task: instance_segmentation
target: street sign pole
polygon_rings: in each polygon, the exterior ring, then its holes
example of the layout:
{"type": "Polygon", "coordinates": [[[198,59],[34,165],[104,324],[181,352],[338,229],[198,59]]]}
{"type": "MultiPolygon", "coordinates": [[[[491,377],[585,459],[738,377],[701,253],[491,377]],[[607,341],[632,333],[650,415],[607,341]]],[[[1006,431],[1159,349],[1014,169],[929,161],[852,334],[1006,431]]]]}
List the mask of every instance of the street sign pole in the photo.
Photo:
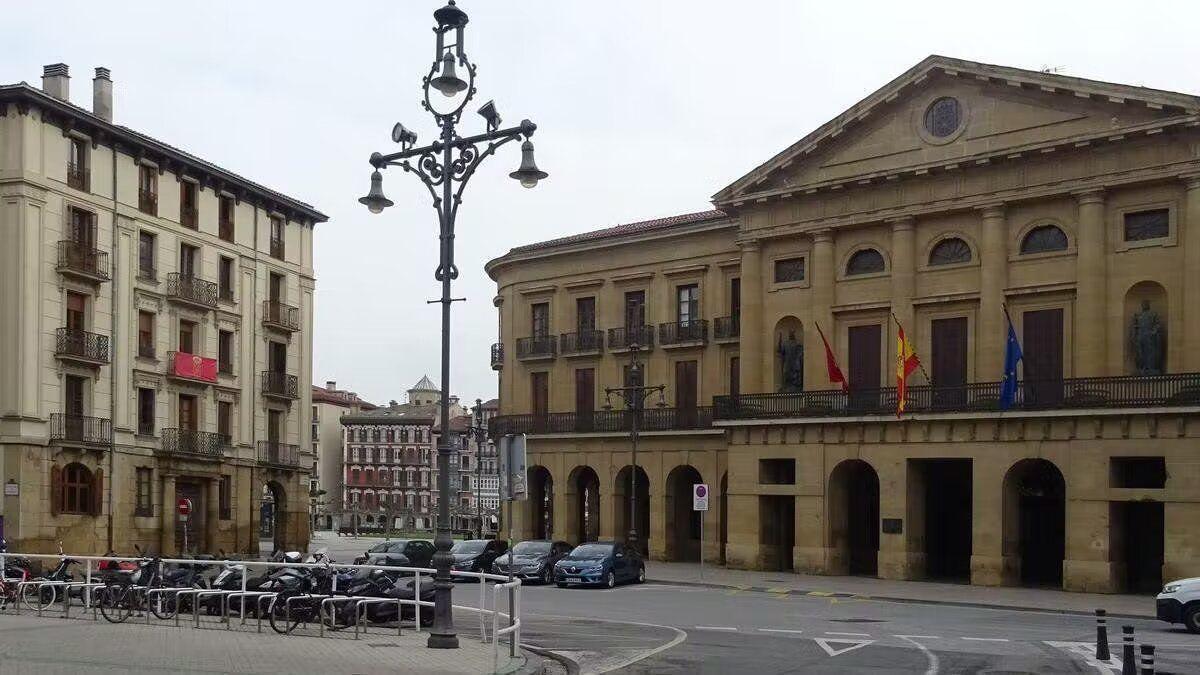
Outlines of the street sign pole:
{"type": "Polygon", "coordinates": [[[699,544],[700,551],[700,570],[699,577],[701,582],[703,582],[704,556],[704,519],[705,511],[700,511],[700,546],[699,544]]]}
{"type": "Polygon", "coordinates": [[[693,484],[693,511],[698,511],[700,514],[699,531],[700,537],[699,547],[700,561],[700,580],[703,581],[704,556],[704,534],[703,529],[705,512],[708,510],[709,502],[709,494],[707,484],[693,484]]]}

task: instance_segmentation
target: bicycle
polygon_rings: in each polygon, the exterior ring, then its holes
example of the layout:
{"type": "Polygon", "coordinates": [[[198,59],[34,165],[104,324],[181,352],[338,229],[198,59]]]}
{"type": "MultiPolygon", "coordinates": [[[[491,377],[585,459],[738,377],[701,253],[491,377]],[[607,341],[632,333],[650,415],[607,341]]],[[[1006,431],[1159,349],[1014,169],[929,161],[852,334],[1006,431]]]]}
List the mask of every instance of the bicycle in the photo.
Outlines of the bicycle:
{"type": "Polygon", "coordinates": [[[143,557],[138,569],[127,578],[117,577],[110,577],[101,589],[98,603],[100,612],[106,620],[112,623],[122,623],[136,612],[149,611],[162,620],[174,618],[177,608],[174,597],[166,598],[164,593],[157,593],[147,603],[148,591],[163,587],[161,557],[143,557]]]}
{"type": "Polygon", "coordinates": [[[325,623],[327,627],[336,630],[345,626],[338,624],[335,616],[321,616],[321,600],[336,594],[332,590],[332,582],[334,574],[330,561],[325,558],[323,567],[312,570],[311,574],[303,578],[298,589],[279,592],[272,600],[267,609],[270,625],[279,634],[290,634],[298,625],[311,623],[318,619],[325,623]],[[288,599],[300,598],[300,601],[289,603],[288,599]]]}

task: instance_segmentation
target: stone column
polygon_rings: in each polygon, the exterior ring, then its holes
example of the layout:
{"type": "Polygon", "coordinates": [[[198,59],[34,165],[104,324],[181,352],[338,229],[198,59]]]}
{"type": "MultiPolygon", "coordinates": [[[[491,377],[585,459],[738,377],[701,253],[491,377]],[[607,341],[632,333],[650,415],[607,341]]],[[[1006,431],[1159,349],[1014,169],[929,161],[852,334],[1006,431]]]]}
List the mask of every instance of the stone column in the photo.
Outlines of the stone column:
{"type": "Polygon", "coordinates": [[[976,380],[985,382],[998,381],[1003,378],[1004,350],[1007,337],[1007,326],[1004,313],[1005,289],[1007,285],[1008,243],[1008,228],[1003,204],[985,206],[981,210],[981,258],[979,314],[977,322],[978,332],[975,338],[977,360],[976,365],[976,380]]]}
{"type": "Polygon", "coordinates": [[[165,557],[176,552],[175,536],[176,522],[176,507],[175,502],[176,496],[175,475],[163,473],[162,478],[162,489],[161,498],[159,555],[165,557]]]}
{"type": "MultiPolygon", "coordinates": [[[[202,552],[216,554],[219,543],[218,531],[220,522],[219,518],[220,490],[220,478],[208,480],[205,528],[202,552]]],[[[201,533],[196,532],[197,537],[201,536],[201,533]]]]}
{"type": "Polygon", "coordinates": [[[759,240],[748,240],[740,243],[741,251],[740,281],[741,287],[741,332],[739,342],[739,385],[742,393],[764,393],[763,350],[764,323],[763,310],[763,295],[761,250],[759,240]]]}
{"type": "Polygon", "coordinates": [[[1107,253],[1104,194],[1098,189],[1077,194],[1078,208],[1076,292],[1073,323],[1073,373],[1074,377],[1102,376],[1108,374],[1106,292],[1106,257],[1107,253]]]}
{"type": "Polygon", "coordinates": [[[810,390],[828,389],[832,387],[827,378],[824,351],[817,325],[821,328],[833,349],[837,352],[837,338],[831,309],[834,303],[834,285],[837,276],[832,232],[826,228],[812,233],[813,247],[808,273],[811,281],[811,320],[805,328],[805,389],[810,390]]]}
{"type": "Polygon", "coordinates": [[[1181,228],[1177,221],[1177,228],[1181,229],[1184,249],[1184,318],[1182,340],[1175,341],[1182,349],[1182,359],[1172,359],[1169,351],[1168,357],[1172,363],[1181,364],[1185,372],[1200,372],[1200,175],[1185,176],[1185,212],[1181,228]]]}
{"type": "MultiPolygon", "coordinates": [[[[893,312],[904,327],[910,339],[918,333],[914,323],[913,298],[915,294],[915,219],[911,217],[904,217],[892,221],[892,269],[891,273],[892,293],[891,307],[893,312]]],[[[888,353],[894,354],[895,350],[890,345],[888,353]]]]}

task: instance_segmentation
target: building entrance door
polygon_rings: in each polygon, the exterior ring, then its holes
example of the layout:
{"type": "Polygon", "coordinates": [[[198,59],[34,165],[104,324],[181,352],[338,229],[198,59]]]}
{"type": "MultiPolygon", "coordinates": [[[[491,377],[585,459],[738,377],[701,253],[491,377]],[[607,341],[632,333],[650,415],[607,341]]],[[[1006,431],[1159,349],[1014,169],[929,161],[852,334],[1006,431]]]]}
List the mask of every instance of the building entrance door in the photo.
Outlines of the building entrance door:
{"type": "Polygon", "coordinates": [[[204,481],[180,478],[176,482],[176,499],[190,499],[192,503],[191,511],[185,523],[179,514],[175,504],[164,506],[175,511],[176,524],[175,531],[175,544],[177,552],[190,554],[207,553],[203,549],[207,538],[207,505],[205,499],[204,481]]]}
{"type": "Polygon", "coordinates": [[[787,495],[760,495],[760,539],[764,560],[764,568],[773,571],[789,571],[793,569],[793,553],[795,537],[795,498],[787,495]]]}

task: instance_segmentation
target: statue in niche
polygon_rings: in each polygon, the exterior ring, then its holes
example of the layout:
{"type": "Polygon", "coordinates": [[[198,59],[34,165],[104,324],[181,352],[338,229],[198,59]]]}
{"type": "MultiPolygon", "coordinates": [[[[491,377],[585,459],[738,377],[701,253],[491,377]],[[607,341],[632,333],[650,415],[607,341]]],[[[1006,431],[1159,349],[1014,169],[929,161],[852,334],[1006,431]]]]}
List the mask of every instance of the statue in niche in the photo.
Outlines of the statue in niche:
{"type": "Polygon", "coordinates": [[[799,392],[803,390],[804,370],[804,349],[802,344],[797,341],[794,330],[789,330],[787,340],[780,334],[778,339],[777,352],[780,359],[782,377],[780,387],[780,392],[799,392]]]}
{"type": "Polygon", "coordinates": [[[1139,311],[1135,312],[1132,317],[1129,337],[1131,350],[1134,358],[1135,373],[1139,375],[1162,375],[1165,369],[1165,329],[1158,314],[1150,308],[1150,301],[1143,300],[1139,311]]]}

